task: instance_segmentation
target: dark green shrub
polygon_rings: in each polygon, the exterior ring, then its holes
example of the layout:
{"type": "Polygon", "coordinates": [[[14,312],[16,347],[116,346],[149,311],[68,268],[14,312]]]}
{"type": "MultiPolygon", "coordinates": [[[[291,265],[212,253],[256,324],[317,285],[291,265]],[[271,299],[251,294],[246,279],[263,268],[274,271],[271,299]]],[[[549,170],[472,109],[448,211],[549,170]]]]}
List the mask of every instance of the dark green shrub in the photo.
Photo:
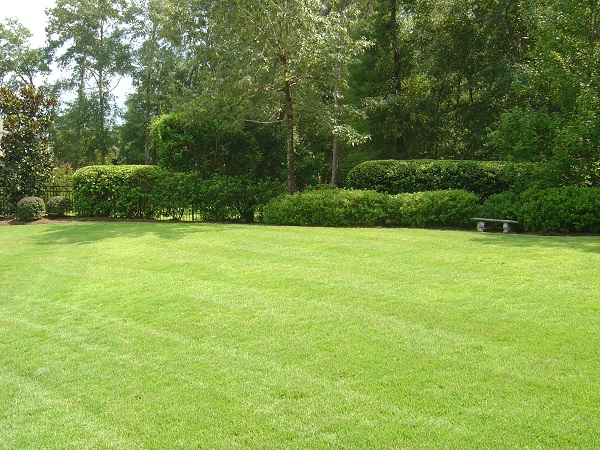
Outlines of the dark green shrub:
{"type": "Polygon", "coordinates": [[[373,191],[367,191],[332,189],[311,189],[291,195],[287,194],[282,195],[272,200],[263,209],[262,221],[266,223],[285,225],[318,226],[374,226],[384,224],[387,211],[389,196],[373,191]]]}
{"type": "Polygon", "coordinates": [[[172,173],[164,172],[157,183],[153,197],[153,201],[156,206],[157,216],[170,217],[178,219],[187,211],[192,211],[198,219],[206,221],[224,221],[233,220],[247,222],[253,222],[256,214],[260,214],[262,206],[285,190],[283,184],[267,180],[254,180],[241,177],[234,177],[215,175],[208,179],[203,179],[198,172],[184,173],[172,173]]]}
{"type": "Polygon", "coordinates": [[[513,191],[509,191],[492,195],[478,208],[477,217],[501,219],[517,220],[521,215],[521,208],[522,202],[521,195],[513,191]]]}
{"type": "Polygon", "coordinates": [[[63,196],[54,196],[49,199],[46,203],[46,211],[48,216],[53,217],[61,217],[71,210],[71,201],[69,197],[63,196]]]}
{"type": "Polygon", "coordinates": [[[45,213],[45,205],[43,199],[38,197],[26,197],[17,202],[16,212],[16,216],[18,220],[25,221],[34,221],[39,219],[43,217],[45,213]]]}
{"type": "Polygon", "coordinates": [[[391,196],[387,221],[387,225],[425,228],[430,227],[467,227],[470,223],[470,219],[477,210],[478,198],[475,194],[462,190],[444,190],[440,191],[429,191],[414,193],[407,193],[391,196]]]}
{"type": "Polygon", "coordinates": [[[514,188],[525,189],[530,183],[531,164],[494,161],[475,161],[427,160],[385,160],[383,161],[370,161],[359,164],[349,172],[347,179],[348,187],[356,189],[370,189],[391,194],[407,193],[440,190],[462,189],[472,192],[483,198],[514,188]]]}
{"type": "Polygon", "coordinates": [[[566,187],[564,188],[553,188],[541,190],[531,190],[524,192],[521,196],[522,208],[521,206],[519,221],[526,231],[549,232],[581,232],[600,233],[600,188],[588,188],[566,187]]]}
{"type": "Polygon", "coordinates": [[[261,210],[268,201],[284,192],[284,184],[267,180],[253,180],[240,177],[234,177],[215,175],[205,182],[205,197],[201,205],[206,215],[206,220],[241,220],[247,223],[254,222],[256,214],[261,214],[261,210]]]}
{"type": "Polygon", "coordinates": [[[210,221],[240,220],[251,223],[264,204],[283,191],[281,183],[268,181],[218,175],[205,180],[199,172],[174,173],[152,166],[91,166],[78,170],[74,176],[74,184],[75,212],[81,216],[92,216],[142,218],[162,217],[179,219],[186,213],[192,212],[196,219],[210,221]]]}

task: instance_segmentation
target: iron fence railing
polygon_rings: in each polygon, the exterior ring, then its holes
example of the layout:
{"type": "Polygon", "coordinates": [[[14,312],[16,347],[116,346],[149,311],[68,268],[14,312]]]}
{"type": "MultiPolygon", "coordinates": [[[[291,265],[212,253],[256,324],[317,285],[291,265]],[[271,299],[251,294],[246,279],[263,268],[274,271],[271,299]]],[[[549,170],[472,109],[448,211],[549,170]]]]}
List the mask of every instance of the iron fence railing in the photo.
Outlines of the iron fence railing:
{"type": "Polygon", "coordinates": [[[71,186],[65,185],[66,186],[55,185],[53,186],[47,187],[42,197],[46,203],[50,198],[57,196],[64,196],[69,198],[73,201],[72,195],[72,191],[71,186]]]}

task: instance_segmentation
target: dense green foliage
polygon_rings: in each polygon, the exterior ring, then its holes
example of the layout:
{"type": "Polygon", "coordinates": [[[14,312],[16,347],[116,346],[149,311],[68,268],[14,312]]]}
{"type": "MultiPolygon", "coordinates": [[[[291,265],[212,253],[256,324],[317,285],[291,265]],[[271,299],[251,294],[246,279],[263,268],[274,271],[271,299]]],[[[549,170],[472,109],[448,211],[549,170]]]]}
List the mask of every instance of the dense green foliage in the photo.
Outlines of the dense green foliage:
{"type": "Polygon", "coordinates": [[[71,211],[72,203],[70,198],[65,196],[54,196],[47,200],[46,205],[46,212],[49,217],[60,217],[71,211]]]}
{"type": "Polygon", "coordinates": [[[519,221],[519,225],[524,231],[539,232],[579,232],[600,233],[600,188],[590,188],[564,187],[566,188],[552,188],[540,190],[532,189],[521,193],[507,192],[490,197],[481,206],[478,214],[482,217],[514,219],[519,221]]]}
{"type": "Polygon", "coordinates": [[[248,178],[219,175],[214,175],[209,178],[204,178],[199,172],[173,173],[162,171],[153,192],[152,201],[155,217],[161,217],[179,219],[186,213],[192,212],[197,219],[207,221],[218,221],[235,220],[249,223],[254,221],[256,213],[260,216],[262,206],[282,192],[283,187],[282,183],[265,180],[253,180],[248,178]]]}
{"type": "Polygon", "coordinates": [[[177,173],[167,171],[155,166],[88,166],[77,171],[73,177],[74,212],[80,216],[121,217],[130,218],[169,218],[180,219],[185,212],[193,212],[198,219],[209,221],[234,220],[253,221],[255,215],[267,201],[281,193],[281,183],[268,181],[218,175],[205,179],[200,172],[177,173]]]}
{"type": "Polygon", "coordinates": [[[264,208],[263,221],[270,224],[316,226],[379,226],[384,225],[410,227],[462,227],[468,225],[469,219],[476,210],[478,198],[475,194],[460,190],[433,191],[391,196],[387,194],[366,190],[322,189],[310,189],[291,195],[283,195],[269,202],[264,208]]]}
{"type": "Polygon", "coordinates": [[[386,219],[387,225],[424,228],[431,227],[467,227],[470,223],[470,218],[477,209],[479,199],[475,194],[462,190],[442,190],[399,194],[390,197],[389,214],[386,219]]]}
{"type": "MultiPolygon", "coordinates": [[[[10,20],[0,28],[0,36],[7,42],[0,52],[0,76],[12,83],[27,80],[50,59],[68,75],[53,86],[59,93],[70,92],[51,135],[55,155],[75,168],[94,163],[150,163],[180,171],[201,171],[205,179],[216,174],[264,179],[287,179],[289,193],[307,184],[328,183],[344,185],[344,175],[355,165],[368,160],[405,159],[509,161],[537,163],[536,187],[597,186],[600,182],[600,128],[597,114],[600,104],[596,73],[600,70],[600,9],[597,2],[484,0],[418,1],[394,0],[276,0],[272,1],[146,0],[91,1],[59,0],[48,12],[48,48],[41,52],[27,47],[27,30],[10,20]],[[127,99],[121,122],[113,93],[122,75],[133,77],[133,91],[127,99]]],[[[495,192],[456,182],[436,185],[425,189],[465,188],[487,197],[495,192]]]]}
{"type": "Polygon", "coordinates": [[[453,189],[463,189],[474,193],[483,198],[517,187],[521,188],[530,182],[528,174],[532,169],[533,165],[504,162],[497,162],[433,160],[383,160],[381,161],[369,161],[359,164],[349,172],[347,179],[348,187],[356,189],[371,189],[392,194],[453,189]]]}
{"type": "Polygon", "coordinates": [[[565,232],[587,232],[600,233],[600,188],[587,188],[568,187],[564,188],[555,188],[538,191],[527,191],[521,195],[521,204],[520,218],[523,224],[523,228],[528,231],[565,232]]]}
{"type": "Polygon", "coordinates": [[[155,215],[150,201],[150,197],[156,180],[161,170],[154,166],[87,166],[77,171],[73,176],[73,208],[75,213],[80,216],[130,217],[135,218],[147,218],[155,215]]]}
{"type": "Polygon", "coordinates": [[[292,195],[286,194],[273,199],[264,207],[262,219],[263,223],[285,225],[322,226],[374,226],[384,224],[387,212],[389,199],[387,195],[381,194],[374,191],[345,190],[341,189],[309,189],[292,195]]]}
{"type": "Polygon", "coordinates": [[[54,119],[54,111],[56,103],[56,99],[46,95],[43,88],[36,88],[30,84],[17,90],[12,90],[2,86],[0,91],[0,191],[4,192],[9,209],[13,210],[20,199],[27,196],[41,196],[46,183],[51,177],[53,169],[53,157],[52,152],[48,145],[48,131],[54,119]]]}
{"type": "Polygon", "coordinates": [[[33,196],[29,196],[22,199],[17,203],[16,208],[16,216],[18,220],[25,221],[33,221],[37,220],[41,218],[45,215],[45,206],[44,202],[42,198],[33,196]]]}
{"type": "Polygon", "coordinates": [[[225,123],[220,118],[218,105],[215,105],[203,115],[189,113],[177,113],[164,115],[151,122],[150,135],[152,145],[156,152],[156,162],[159,167],[178,172],[200,172],[205,178],[217,173],[233,176],[255,177],[266,178],[283,176],[281,168],[285,160],[272,150],[283,143],[278,128],[267,124],[248,124],[237,126],[225,123]]]}

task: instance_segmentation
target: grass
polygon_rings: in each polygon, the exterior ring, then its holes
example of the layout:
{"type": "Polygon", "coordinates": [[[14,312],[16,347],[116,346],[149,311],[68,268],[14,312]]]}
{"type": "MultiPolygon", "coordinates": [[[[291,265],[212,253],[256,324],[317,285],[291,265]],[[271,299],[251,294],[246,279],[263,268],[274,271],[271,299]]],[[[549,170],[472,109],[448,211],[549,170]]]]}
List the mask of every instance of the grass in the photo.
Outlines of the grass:
{"type": "Polygon", "coordinates": [[[0,449],[222,449],[243,448],[288,449],[498,449],[600,448],[600,237],[553,237],[433,230],[300,228],[204,224],[86,222],[0,227],[0,449]]]}

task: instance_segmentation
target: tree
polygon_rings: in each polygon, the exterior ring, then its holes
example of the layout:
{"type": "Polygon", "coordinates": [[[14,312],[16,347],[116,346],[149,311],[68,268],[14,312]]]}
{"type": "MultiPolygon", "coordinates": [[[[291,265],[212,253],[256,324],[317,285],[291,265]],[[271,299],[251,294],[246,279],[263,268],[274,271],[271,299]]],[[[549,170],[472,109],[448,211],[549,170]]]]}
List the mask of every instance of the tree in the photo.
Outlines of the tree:
{"type": "Polygon", "coordinates": [[[136,91],[129,95],[126,101],[126,110],[123,117],[124,122],[120,129],[120,160],[146,164],[155,163],[155,156],[150,147],[150,122],[158,115],[167,110],[172,100],[170,96],[177,92],[178,78],[178,70],[186,59],[178,57],[178,46],[166,40],[165,22],[170,23],[165,18],[167,3],[163,0],[140,0],[134,5],[133,33],[132,65],[133,85],[136,91]]]}
{"type": "Polygon", "coordinates": [[[28,42],[32,35],[29,30],[15,19],[6,18],[4,23],[0,23],[0,83],[14,88],[34,83],[36,76],[49,72],[46,55],[43,49],[32,49],[28,42]]]}
{"type": "MultiPolygon", "coordinates": [[[[109,123],[116,110],[111,94],[120,79],[130,71],[130,49],[127,39],[127,23],[129,19],[128,3],[124,0],[58,0],[55,7],[48,11],[49,24],[47,29],[49,45],[60,67],[71,71],[71,77],[66,84],[68,88],[77,91],[76,110],[83,110],[89,97],[95,98],[98,106],[92,127],[95,134],[94,140],[99,151],[101,164],[105,164],[109,148],[109,123]]],[[[80,122],[76,124],[74,148],[80,144],[85,124],[80,122]]]]}
{"type": "Polygon", "coordinates": [[[531,2],[530,22],[528,30],[529,44],[524,50],[524,58],[514,69],[510,95],[510,103],[491,129],[488,138],[488,146],[512,159],[537,161],[545,165],[543,173],[545,183],[552,185],[568,185],[597,186],[600,182],[600,129],[597,124],[600,93],[597,76],[600,71],[600,6],[596,0],[582,1],[555,0],[548,2],[531,2]]]}
{"type": "Polygon", "coordinates": [[[211,58],[206,70],[210,73],[209,83],[219,93],[228,92],[246,120],[283,123],[286,131],[286,149],[288,192],[293,193],[296,189],[295,163],[297,154],[298,124],[321,118],[327,111],[323,103],[323,86],[331,87],[335,85],[337,78],[331,62],[330,45],[339,37],[335,28],[331,26],[330,15],[322,13],[323,4],[316,0],[275,0],[264,2],[254,0],[236,1],[213,2],[208,9],[206,30],[211,58]]]}
{"type": "Polygon", "coordinates": [[[52,151],[48,144],[48,131],[55,117],[54,112],[57,100],[46,96],[43,88],[36,88],[31,84],[16,91],[0,86],[0,114],[2,121],[0,144],[0,186],[4,191],[10,206],[15,207],[17,202],[22,198],[28,196],[41,196],[45,184],[52,175],[53,165],[52,151]]]}

